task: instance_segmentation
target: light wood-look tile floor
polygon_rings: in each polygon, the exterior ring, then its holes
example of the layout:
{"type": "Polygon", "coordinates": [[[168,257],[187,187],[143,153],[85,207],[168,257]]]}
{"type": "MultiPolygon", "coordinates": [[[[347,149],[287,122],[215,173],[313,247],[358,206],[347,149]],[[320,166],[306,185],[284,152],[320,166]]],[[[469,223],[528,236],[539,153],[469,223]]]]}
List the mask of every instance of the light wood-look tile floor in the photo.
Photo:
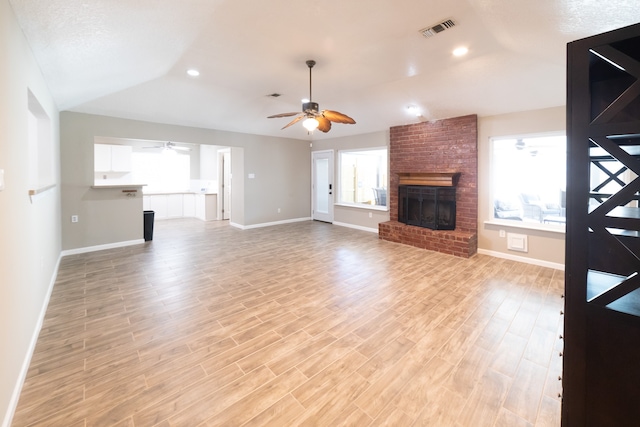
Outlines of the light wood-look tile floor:
{"type": "Polygon", "coordinates": [[[154,241],[130,247],[64,257],[12,426],[344,426],[560,426],[561,322],[563,272],[481,255],[464,259],[379,240],[375,234],[317,222],[305,222],[241,231],[225,223],[183,219],[156,221],[154,241]]]}

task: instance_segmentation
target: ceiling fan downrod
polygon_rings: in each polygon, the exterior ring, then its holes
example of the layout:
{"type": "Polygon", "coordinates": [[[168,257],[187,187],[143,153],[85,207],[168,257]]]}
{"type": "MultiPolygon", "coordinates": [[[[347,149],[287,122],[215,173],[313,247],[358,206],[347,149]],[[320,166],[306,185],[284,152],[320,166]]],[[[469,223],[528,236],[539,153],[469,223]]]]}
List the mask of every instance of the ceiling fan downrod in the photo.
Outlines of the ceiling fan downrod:
{"type": "Polygon", "coordinates": [[[309,102],[303,103],[303,112],[307,113],[312,112],[317,113],[319,110],[319,105],[312,101],[312,67],[316,64],[315,60],[307,60],[306,63],[309,68],[309,102]]]}

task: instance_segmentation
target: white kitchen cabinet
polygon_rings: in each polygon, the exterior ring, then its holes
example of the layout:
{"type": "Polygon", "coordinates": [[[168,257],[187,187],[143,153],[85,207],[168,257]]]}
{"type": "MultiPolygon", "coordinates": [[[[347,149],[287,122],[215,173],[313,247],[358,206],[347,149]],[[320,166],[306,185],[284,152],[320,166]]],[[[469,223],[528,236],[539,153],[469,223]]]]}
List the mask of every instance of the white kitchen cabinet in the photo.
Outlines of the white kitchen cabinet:
{"type": "Polygon", "coordinates": [[[148,197],[150,202],[149,205],[151,211],[152,209],[155,213],[155,219],[163,219],[168,218],[168,214],[167,195],[152,195],[148,197]]]}
{"type": "Polygon", "coordinates": [[[199,193],[196,197],[195,203],[196,209],[196,218],[203,220],[205,220],[205,202],[204,195],[200,194],[199,193]]]}
{"type": "Polygon", "coordinates": [[[194,217],[206,221],[217,220],[217,194],[172,193],[174,194],[148,194],[143,196],[143,210],[153,210],[155,213],[155,219],[182,218],[194,217]]]}
{"type": "Polygon", "coordinates": [[[205,194],[205,221],[217,220],[217,194],[205,194]]]}
{"type": "Polygon", "coordinates": [[[196,217],[202,220],[206,221],[217,220],[217,194],[197,194],[196,197],[196,217]]]}
{"type": "Polygon", "coordinates": [[[132,168],[132,155],[133,151],[132,146],[102,144],[94,144],[94,170],[97,172],[131,172],[132,168]]]}
{"type": "Polygon", "coordinates": [[[94,170],[98,172],[111,171],[111,146],[103,144],[94,144],[94,170]]]}
{"type": "Polygon", "coordinates": [[[196,194],[183,194],[183,217],[196,217],[196,194]]]}
{"type": "Polygon", "coordinates": [[[167,217],[172,218],[178,218],[183,217],[183,194],[170,194],[166,196],[167,200],[167,217]]]}

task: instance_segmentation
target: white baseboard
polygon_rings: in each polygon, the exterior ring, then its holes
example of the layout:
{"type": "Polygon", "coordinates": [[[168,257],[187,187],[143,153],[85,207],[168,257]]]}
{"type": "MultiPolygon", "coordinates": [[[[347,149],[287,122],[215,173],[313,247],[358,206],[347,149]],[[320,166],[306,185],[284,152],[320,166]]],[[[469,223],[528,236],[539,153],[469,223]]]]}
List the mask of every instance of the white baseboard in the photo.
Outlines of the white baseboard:
{"type": "Polygon", "coordinates": [[[519,262],[531,264],[554,269],[564,271],[566,266],[563,264],[557,263],[531,258],[515,255],[494,251],[482,249],[478,249],[477,253],[495,257],[500,258],[506,259],[519,262]]]}
{"type": "Polygon", "coordinates": [[[59,268],[62,257],[61,253],[57,260],[38,318],[37,322],[30,341],[28,351],[21,367],[17,383],[16,383],[5,415],[3,419],[2,427],[10,427],[15,411],[17,407],[21,391],[25,381],[33,354],[35,350],[37,342],[44,320],[52,292],[56,281],[59,268]]]}
{"type": "Polygon", "coordinates": [[[272,226],[285,224],[299,222],[310,221],[311,219],[309,216],[304,218],[298,218],[273,222],[256,224],[246,225],[241,225],[236,223],[230,222],[230,226],[244,230],[250,229],[267,227],[272,226]]]}
{"type": "Polygon", "coordinates": [[[347,223],[337,222],[333,222],[333,225],[356,229],[358,230],[376,233],[380,232],[378,228],[373,228],[365,227],[347,223]]]}
{"type": "Polygon", "coordinates": [[[110,249],[118,248],[140,244],[146,243],[144,239],[137,239],[135,240],[125,241],[107,244],[93,246],[62,251],[61,256],[65,256],[85,253],[103,250],[110,249]]]}
{"type": "MultiPolygon", "coordinates": [[[[230,226],[244,230],[258,228],[266,227],[291,223],[307,221],[311,221],[313,219],[310,217],[306,217],[304,218],[299,218],[287,220],[266,223],[247,225],[241,225],[236,223],[230,222],[230,226]]],[[[378,228],[370,228],[347,223],[337,222],[332,222],[333,225],[356,229],[363,231],[369,232],[378,233],[378,228]]]]}

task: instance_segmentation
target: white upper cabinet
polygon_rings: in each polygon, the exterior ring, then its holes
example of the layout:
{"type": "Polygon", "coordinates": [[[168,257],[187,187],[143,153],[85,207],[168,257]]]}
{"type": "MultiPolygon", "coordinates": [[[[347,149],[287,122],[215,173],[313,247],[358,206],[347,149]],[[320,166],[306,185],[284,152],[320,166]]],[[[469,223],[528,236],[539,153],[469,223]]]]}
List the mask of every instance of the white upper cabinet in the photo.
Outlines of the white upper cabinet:
{"type": "Polygon", "coordinates": [[[94,144],[94,170],[97,172],[131,172],[132,168],[132,155],[133,151],[132,146],[100,144],[94,144]]]}
{"type": "Polygon", "coordinates": [[[103,144],[94,144],[94,170],[102,172],[103,171],[111,171],[111,146],[103,144]]]}

